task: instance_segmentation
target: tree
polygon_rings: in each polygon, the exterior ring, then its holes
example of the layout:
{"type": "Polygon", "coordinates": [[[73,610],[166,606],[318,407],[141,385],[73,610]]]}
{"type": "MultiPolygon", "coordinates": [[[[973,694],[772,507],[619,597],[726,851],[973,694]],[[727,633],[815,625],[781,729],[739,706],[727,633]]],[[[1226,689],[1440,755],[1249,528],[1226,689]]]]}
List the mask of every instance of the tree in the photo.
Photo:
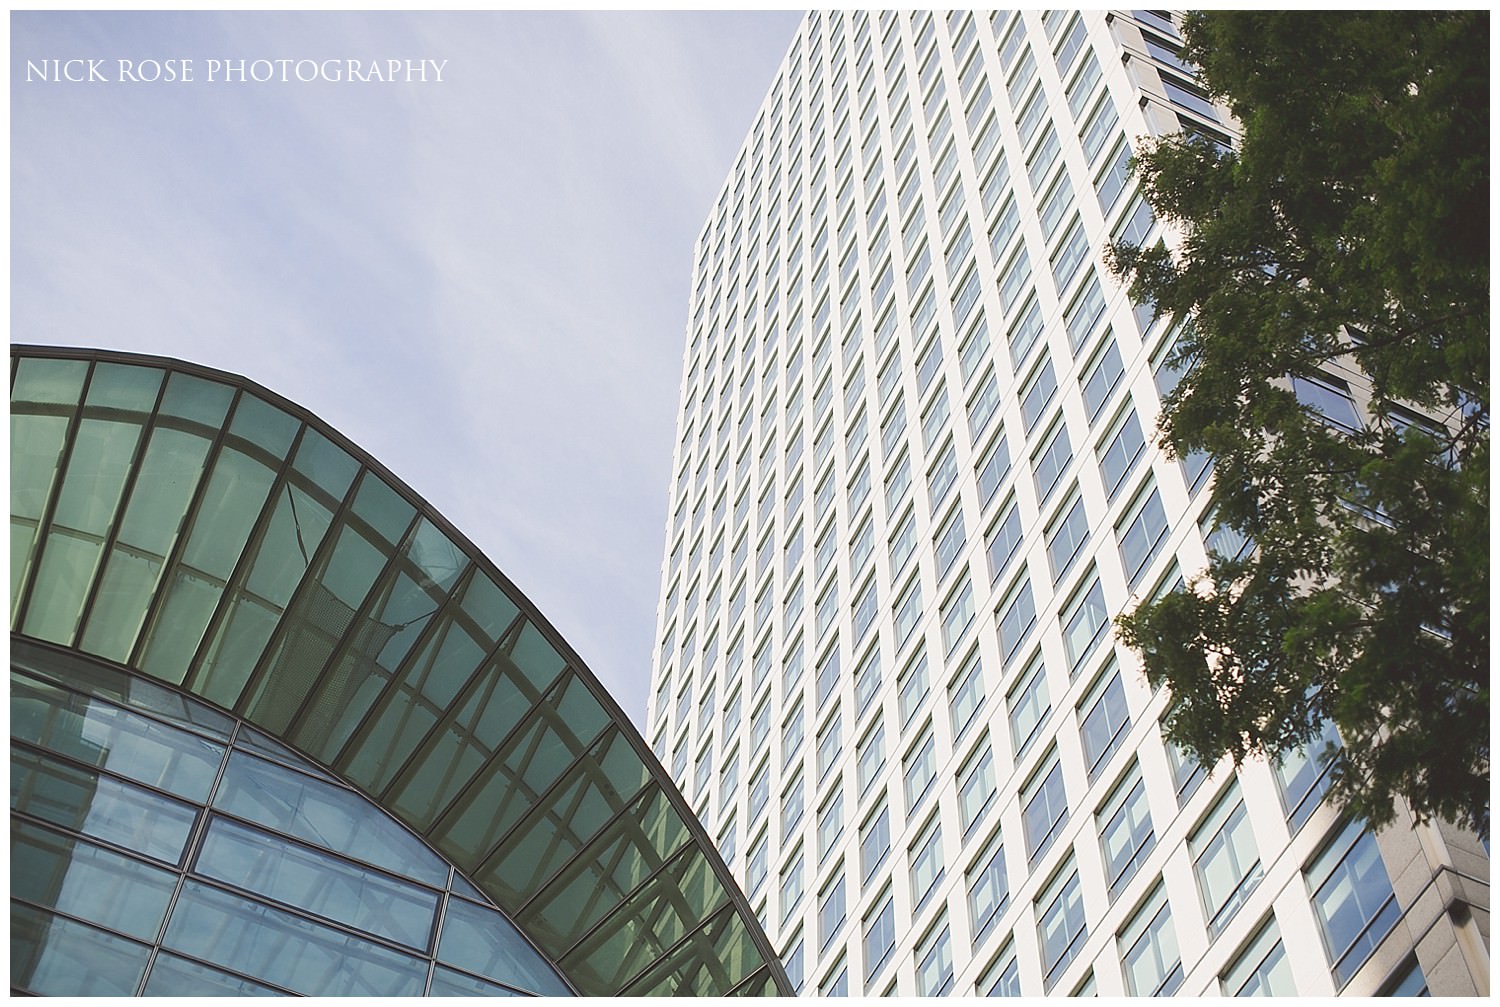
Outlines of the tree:
{"type": "Polygon", "coordinates": [[[1279,755],[1307,744],[1331,718],[1344,742],[1331,758],[1334,795],[1375,826],[1391,820],[1398,796],[1421,818],[1437,815],[1489,833],[1488,437],[1488,13],[1427,11],[1360,13],[1200,13],[1184,21],[1185,57],[1201,69],[1200,84],[1229,107],[1244,131],[1237,150],[1188,132],[1149,142],[1135,159],[1141,187],[1157,216],[1181,227],[1176,249],[1118,244],[1109,249],[1114,270],[1132,281],[1132,295],[1181,322],[1170,361],[1184,376],[1162,404],[1161,439],[1172,455],[1209,452],[1215,461],[1211,503],[1218,522],[1254,545],[1238,557],[1211,553],[1209,567],[1191,584],[1142,605],[1118,621],[1124,641],[1140,652],[1151,684],[1169,686],[1175,700],[1167,735],[1210,765],[1222,756],[1279,755]],[[1353,405],[1347,389],[1369,389],[1363,417],[1353,405]]]}

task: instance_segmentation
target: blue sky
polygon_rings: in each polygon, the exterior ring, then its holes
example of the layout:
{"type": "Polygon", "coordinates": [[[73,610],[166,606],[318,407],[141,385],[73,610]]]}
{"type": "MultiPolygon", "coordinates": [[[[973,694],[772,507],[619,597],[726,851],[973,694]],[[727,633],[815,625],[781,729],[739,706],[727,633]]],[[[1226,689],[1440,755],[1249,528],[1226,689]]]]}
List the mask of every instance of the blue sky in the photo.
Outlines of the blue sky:
{"type": "Polygon", "coordinates": [[[694,241],[793,34],[797,13],[518,13],[12,13],[12,338],[16,341],[105,347],[177,356],[245,375],[311,409],[377,457],[454,522],[535,602],[639,724],[644,718],[694,241]],[[208,82],[208,59],[387,59],[446,59],[442,83],[208,82]],[[101,83],[26,81],[27,61],[100,58],[101,83]],[[119,60],[192,60],[192,82],[119,82],[119,60]]]}

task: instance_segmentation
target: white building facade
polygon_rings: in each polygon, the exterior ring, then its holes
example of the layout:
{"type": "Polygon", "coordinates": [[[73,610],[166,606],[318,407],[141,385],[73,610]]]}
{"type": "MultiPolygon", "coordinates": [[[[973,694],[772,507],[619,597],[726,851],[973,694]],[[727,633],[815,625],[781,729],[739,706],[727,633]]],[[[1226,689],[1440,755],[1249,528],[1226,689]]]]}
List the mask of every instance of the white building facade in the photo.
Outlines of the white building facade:
{"type": "MultiPolygon", "coordinates": [[[[1108,240],[1171,240],[1137,194],[1126,165],[1138,138],[1188,128],[1230,142],[1224,115],[1196,89],[1170,17],[1155,12],[811,13],[800,27],[698,242],[646,735],[721,849],[803,994],[1196,995],[1488,992],[1488,854],[1474,838],[1439,823],[1369,833],[1322,799],[1329,781],[1312,758],[1207,770],[1164,745],[1159,724],[1168,702],[1112,633],[1110,618],[1206,566],[1208,548],[1239,549],[1207,515],[1208,459],[1170,460],[1153,443],[1160,401],[1177,377],[1164,363],[1176,332],[1133,305],[1102,259],[1108,240]]],[[[1333,375],[1326,392],[1359,417],[1357,400],[1333,375]]]]}

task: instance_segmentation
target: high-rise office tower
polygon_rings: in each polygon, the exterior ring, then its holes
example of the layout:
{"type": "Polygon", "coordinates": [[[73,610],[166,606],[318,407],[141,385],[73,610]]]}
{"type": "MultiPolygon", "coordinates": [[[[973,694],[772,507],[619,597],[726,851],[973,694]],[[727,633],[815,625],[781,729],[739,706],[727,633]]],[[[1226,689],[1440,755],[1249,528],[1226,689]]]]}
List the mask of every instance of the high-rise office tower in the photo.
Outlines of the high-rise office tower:
{"type": "MultiPolygon", "coordinates": [[[[1210,459],[1170,460],[1153,443],[1175,324],[1134,307],[1101,258],[1109,239],[1172,240],[1137,194],[1126,164],[1139,137],[1189,128],[1230,143],[1233,127],[1195,85],[1170,17],[1152,12],[809,14],[796,35],[697,244],[647,735],[722,849],[803,993],[1302,994],[1487,991],[1488,855],[1475,839],[1440,823],[1401,822],[1377,835],[1340,816],[1317,758],[1203,768],[1163,743],[1159,723],[1170,697],[1150,691],[1136,657],[1113,639],[1111,617],[1204,566],[1208,549],[1242,549],[1205,514],[1210,459]]],[[[1361,423],[1358,375],[1334,371],[1299,390],[1334,422],[1361,423]]]]}

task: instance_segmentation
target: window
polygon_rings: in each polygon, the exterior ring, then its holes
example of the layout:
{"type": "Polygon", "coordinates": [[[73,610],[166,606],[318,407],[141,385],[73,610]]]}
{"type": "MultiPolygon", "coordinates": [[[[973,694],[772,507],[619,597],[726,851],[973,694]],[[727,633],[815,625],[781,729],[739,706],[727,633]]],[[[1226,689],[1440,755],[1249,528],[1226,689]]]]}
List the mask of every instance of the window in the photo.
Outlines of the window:
{"type": "Polygon", "coordinates": [[[883,895],[877,909],[864,920],[863,955],[865,966],[865,984],[871,983],[889,957],[895,945],[895,926],[894,901],[888,890],[883,895]]]}
{"type": "Polygon", "coordinates": [[[1306,878],[1337,983],[1341,987],[1352,978],[1399,919],[1400,913],[1374,837],[1357,821],[1350,821],[1306,869],[1306,878]]]}
{"type": "Polygon", "coordinates": [[[878,721],[873,728],[868,732],[858,745],[857,766],[857,780],[860,793],[866,792],[884,765],[884,751],[883,724],[878,721]]]}
{"type": "Polygon", "coordinates": [[[1087,922],[1077,872],[1070,857],[1038,897],[1035,903],[1045,985],[1049,990],[1081,948],[1087,938],[1087,922]]]}
{"type": "Polygon", "coordinates": [[[804,944],[799,930],[789,948],[784,952],[781,957],[787,977],[794,989],[800,992],[804,978],[804,944]]]}
{"type": "Polygon", "coordinates": [[[1179,807],[1186,803],[1207,775],[1206,770],[1192,754],[1165,740],[1164,733],[1164,741],[1171,769],[1179,807]]]}
{"type": "Polygon", "coordinates": [[[1129,162],[1132,155],[1129,145],[1122,140],[1114,148],[1095,180],[1094,184],[1102,214],[1108,215],[1129,182],[1130,174],[1129,162]]]}
{"type": "Polygon", "coordinates": [[[1229,787],[1203,822],[1190,837],[1189,843],[1211,933],[1216,936],[1232,918],[1235,912],[1260,882],[1262,870],[1249,820],[1237,781],[1229,787]]]}
{"type": "Polygon", "coordinates": [[[890,568],[893,579],[902,572],[907,561],[912,555],[916,545],[914,508],[909,508],[898,524],[895,532],[889,542],[889,554],[890,568]]]}
{"type": "Polygon", "coordinates": [[[857,595],[851,610],[851,619],[854,641],[860,641],[874,622],[876,611],[876,587],[873,575],[865,584],[861,592],[857,595]]]}
{"type": "Polygon", "coordinates": [[[1031,274],[1029,260],[1024,243],[1019,248],[1001,275],[999,290],[1004,311],[1008,314],[1014,311],[1022,295],[1027,290],[1031,274]]]}
{"type": "Polygon", "coordinates": [[[835,879],[826,886],[820,895],[818,912],[820,949],[826,950],[829,944],[842,928],[846,917],[845,880],[841,863],[835,870],[835,879]]]}
{"type": "Polygon", "coordinates": [[[1359,432],[1363,427],[1346,383],[1339,379],[1318,373],[1317,377],[1304,377],[1294,376],[1291,380],[1293,391],[1301,404],[1319,415],[1324,422],[1336,428],[1349,432],[1359,432]]]}
{"type": "Polygon", "coordinates": [[[1024,577],[1016,586],[1012,588],[1002,606],[998,629],[1003,659],[1008,664],[1024,642],[1035,622],[1035,608],[1028,577],[1024,577]]]}
{"type": "Polygon", "coordinates": [[[1122,564],[1130,587],[1134,589],[1151,561],[1158,553],[1165,542],[1169,531],[1164,510],[1155,484],[1149,484],[1149,491],[1140,496],[1115,529],[1122,564]]]}
{"type": "Polygon", "coordinates": [[[943,604],[940,613],[944,652],[945,658],[950,656],[957,650],[973,620],[974,608],[970,581],[964,577],[959,587],[954,590],[943,604]]]}
{"type": "Polygon", "coordinates": [[[867,886],[889,852],[890,846],[889,820],[886,806],[883,803],[861,828],[860,845],[863,884],[867,886]]]}
{"type": "Polygon", "coordinates": [[[1054,252],[1051,261],[1052,271],[1056,288],[1060,295],[1066,290],[1077,275],[1088,255],[1089,245],[1087,237],[1079,216],[1075,214],[1067,235],[1054,252]]]}
{"type": "Polygon", "coordinates": [[[951,571],[965,544],[965,533],[962,507],[955,507],[939,530],[936,539],[935,557],[939,582],[943,581],[951,571]]]}
{"type": "Polygon", "coordinates": [[[841,998],[849,996],[848,979],[848,969],[845,957],[841,954],[837,963],[819,987],[819,997],[841,998]]]}
{"type": "Polygon", "coordinates": [[[843,790],[836,786],[831,796],[818,811],[818,847],[820,860],[828,855],[838,838],[843,834],[843,790]]]}
{"type": "Polygon", "coordinates": [[[818,735],[816,762],[819,778],[823,780],[834,767],[835,761],[842,750],[841,735],[841,715],[836,711],[833,716],[825,723],[818,735]]]}
{"type": "Polygon", "coordinates": [[[799,754],[803,735],[803,706],[801,702],[796,702],[793,712],[783,724],[782,747],[783,769],[799,754]]]}
{"type": "Polygon", "coordinates": [[[748,854],[746,871],[747,885],[747,896],[751,899],[755,898],[766,879],[768,871],[767,860],[767,833],[762,831],[752,845],[748,854]]]}
{"type": "Polygon", "coordinates": [[[1108,500],[1113,500],[1138,461],[1142,456],[1145,442],[1135,410],[1131,407],[1115,425],[1097,450],[1101,478],[1108,500]]]}
{"type": "Polygon", "coordinates": [[[886,514],[893,514],[903,501],[911,483],[909,457],[904,451],[902,456],[887,476],[885,482],[885,492],[886,514]]]}
{"type": "Polygon", "coordinates": [[[1046,531],[1047,549],[1053,572],[1054,583],[1060,582],[1082,552],[1089,536],[1089,524],[1082,497],[1075,489],[1071,503],[1065,504],[1058,517],[1046,531]]]}
{"type": "Polygon", "coordinates": [[[953,441],[949,437],[939,454],[939,458],[928,472],[929,506],[931,511],[936,512],[945,504],[947,494],[954,485],[957,475],[957,460],[953,441]]]}
{"type": "Polygon", "coordinates": [[[1057,388],[1057,384],[1050,357],[1044,353],[1040,364],[1034,369],[1027,385],[1022,394],[1021,405],[1023,425],[1028,434],[1034,430],[1046,407],[1052,400],[1057,388]]]}
{"type": "Polygon", "coordinates": [[[998,489],[1009,469],[1010,463],[1007,441],[1003,433],[992,441],[985,455],[978,472],[978,485],[981,507],[986,507],[998,489]]]}
{"type": "Polygon", "coordinates": [[[986,539],[986,551],[992,582],[998,579],[1014,556],[1021,540],[1022,532],[1017,504],[1013,496],[1002,511],[1002,515],[991,528],[986,539]]]}
{"type": "Polygon", "coordinates": [[[968,836],[996,796],[996,788],[991,750],[987,737],[981,739],[979,744],[966,760],[958,775],[959,787],[959,805],[964,837],[968,836]]]}
{"type": "Polygon", "coordinates": [[[1019,997],[1023,995],[1019,979],[1019,972],[1013,939],[1007,941],[1000,954],[981,977],[978,982],[976,991],[987,997],[1019,997]]]}
{"type": "Polygon", "coordinates": [[[1320,735],[1312,740],[1303,748],[1286,754],[1275,767],[1284,809],[1292,832],[1298,831],[1320,804],[1331,785],[1331,768],[1337,756],[1339,744],[1338,737],[1332,721],[1323,721],[1320,735]]]}
{"type": "Polygon", "coordinates": [[[922,737],[908,752],[903,761],[904,788],[908,815],[912,813],[929,790],[937,774],[935,746],[930,726],[923,729],[922,737]]]}
{"type": "Polygon", "coordinates": [[[782,806],[782,818],[781,841],[784,846],[794,834],[803,817],[805,805],[803,779],[799,772],[794,781],[786,786],[782,806]]]}
{"type": "Polygon", "coordinates": [[[942,855],[941,821],[939,815],[933,815],[909,850],[913,905],[919,909],[935,890],[945,874],[942,855]]]}
{"type": "Polygon", "coordinates": [[[1006,697],[1012,741],[1016,759],[1020,759],[1038,735],[1038,730],[1050,712],[1050,704],[1044,664],[1039,651],[1006,697]]]}
{"type": "Polygon", "coordinates": [[[1123,741],[1130,727],[1129,713],[1120,674],[1111,661],[1077,710],[1084,753],[1090,780],[1094,779],[1123,741]]]}
{"type": "Polygon", "coordinates": [[[1060,760],[1054,750],[1034,776],[1032,780],[1023,790],[1023,815],[1029,860],[1033,863],[1048,849],[1068,819],[1068,810],[1060,760]]]}
{"type": "Polygon", "coordinates": [[[1294,996],[1298,993],[1273,914],[1222,977],[1221,984],[1224,995],[1234,997],[1273,996],[1294,996]]]}
{"type": "Polygon", "coordinates": [[[922,612],[921,579],[915,572],[893,606],[894,633],[898,648],[904,645],[918,625],[922,612]]]}
{"type": "Polygon", "coordinates": [[[1063,643],[1069,660],[1070,674],[1075,676],[1083,663],[1105,637],[1110,623],[1109,612],[1105,605],[1103,590],[1096,573],[1091,573],[1086,579],[1086,585],[1078,590],[1064,608],[1060,621],[1063,627],[1063,643]]]}
{"type": "Polygon", "coordinates": [[[1085,368],[1080,383],[1086,408],[1091,423],[1097,419],[1123,375],[1123,369],[1116,342],[1112,335],[1107,335],[1101,349],[1097,351],[1085,368]]]}
{"type": "Polygon", "coordinates": [[[968,899],[975,946],[979,944],[1009,904],[1008,878],[1001,836],[998,830],[991,838],[987,847],[967,873],[968,899]]]}
{"type": "Polygon", "coordinates": [[[986,432],[991,421],[999,411],[1000,395],[994,369],[990,368],[980,384],[980,388],[970,400],[967,407],[968,424],[972,442],[977,443],[986,432]]]}
{"type": "Polygon", "coordinates": [[[954,743],[961,739],[985,700],[982,668],[978,648],[972,650],[958,674],[948,685],[950,724],[954,743]]]}
{"type": "Polygon", "coordinates": [[[1066,424],[1060,420],[1044,441],[1044,446],[1031,457],[1037,495],[1039,505],[1047,500],[1060,481],[1063,473],[1072,457],[1066,424]]]}
{"type": "Polygon", "coordinates": [[[1043,330],[1043,320],[1037,299],[1033,295],[1008,334],[1008,345],[1011,355],[1013,369],[1019,370],[1027,354],[1039,338],[1043,330]]]}
{"type": "Polygon", "coordinates": [[[840,652],[836,644],[824,654],[817,667],[815,688],[818,709],[822,709],[836,688],[839,680],[840,652]]]}
{"type": "Polygon", "coordinates": [[[881,442],[883,458],[889,459],[895,450],[901,443],[901,436],[905,429],[905,419],[904,402],[899,399],[882,424],[881,442]]]}
{"type": "Polygon", "coordinates": [[[1095,326],[1102,317],[1106,308],[1106,302],[1096,273],[1091,269],[1088,281],[1084,283],[1065,313],[1065,326],[1068,333],[1071,352],[1076,355],[1087,341],[1095,326]]]}
{"type": "Polygon", "coordinates": [[[903,728],[907,726],[918,711],[928,692],[927,665],[925,652],[919,652],[915,659],[908,665],[899,678],[898,704],[903,728]]]}
{"type": "Polygon", "coordinates": [[[1097,811],[1096,819],[1110,897],[1114,898],[1134,875],[1142,862],[1156,844],[1144,787],[1138,765],[1132,765],[1097,811]]]}
{"type": "Polygon", "coordinates": [[[942,996],[952,988],[954,977],[950,933],[944,916],[940,915],[933,928],[917,947],[914,954],[918,995],[926,997],[942,996]]]}
{"type": "Polygon", "coordinates": [[[858,710],[868,709],[880,686],[881,676],[878,641],[866,653],[856,672],[855,705],[858,710]]]}
{"type": "Polygon", "coordinates": [[[781,877],[780,896],[781,917],[783,924],[789,919],[799,904],[803,893],[803,856],[800,848],[793,858],[783,868],[781,877]]]}
{"type": "Polygon", "coordinates": [[[1183,972],[1164,885],[1159,880],[1152,893],[1137,910],[1118,936],[1118,944],[1129,993],[1134,996],[1170,996],[1182,984],[1183,972]]]}

